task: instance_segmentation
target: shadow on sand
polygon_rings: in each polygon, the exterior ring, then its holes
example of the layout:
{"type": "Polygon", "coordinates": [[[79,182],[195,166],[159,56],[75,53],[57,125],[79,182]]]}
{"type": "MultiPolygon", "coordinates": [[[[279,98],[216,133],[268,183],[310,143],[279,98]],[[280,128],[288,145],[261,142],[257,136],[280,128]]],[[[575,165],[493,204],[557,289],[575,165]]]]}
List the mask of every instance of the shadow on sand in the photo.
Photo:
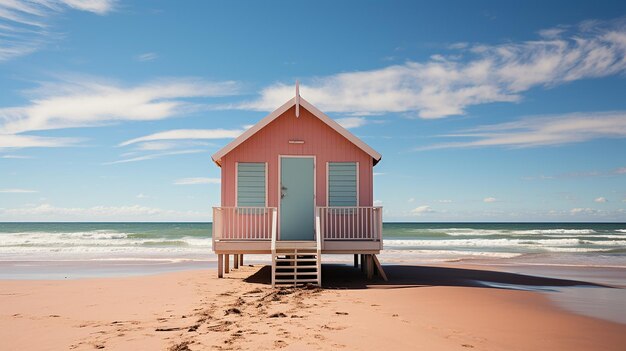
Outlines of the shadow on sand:
{"type": "MultiPolygon", "coordinates": [[[[332,264],[322,264],[323,287],[331,289],[399,288],[416,287],[441,286],[474,287],[521,290],[550,290],[550,287],[570,287],[575,286],[598,287],[611,287],[590,282],[535,276],[513,273],[461,268],[422,266],[400,265],[389,265],[383,266],[389,279],[386,283],[379,276],[368,281],[363,273],[358,269],[350,265],[332,264]]],[[[246,282],[269,285],[271,281],[271,266],[265,266],[245,280],[246,282]]]]}

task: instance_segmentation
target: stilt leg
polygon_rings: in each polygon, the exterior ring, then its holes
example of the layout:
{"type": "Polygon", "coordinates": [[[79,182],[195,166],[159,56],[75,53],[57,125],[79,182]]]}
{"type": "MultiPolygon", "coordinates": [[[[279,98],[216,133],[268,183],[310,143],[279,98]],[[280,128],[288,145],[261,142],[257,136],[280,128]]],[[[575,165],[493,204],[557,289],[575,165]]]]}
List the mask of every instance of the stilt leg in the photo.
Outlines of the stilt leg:
{"type": "Polygon", "coordinates": [[[218,254],[218,278],[223,278],[223,254],[218,254]]]}
{"type": "Polygon", "coordinates": [[[230,270],[229,263],[230,255],[228,254],[223,255],[225,256],[224,265],[225,263],[224,272],[224,273],[228,274],[230,270]]]}
{"type": "Polygon", "coordinates": [[[354,267],[357,268],[358,268],[358,254],[354,254],[354,267]]]}
{"type": "Polygon", "coordinates": [[[361,266],[360,267],[362,272],[365,272],[366,268],[366,263],[365,256],[366,255],[362,254],[360,256],[360,262],[361,266]]]}
{"type": "Polygon", "coordinates": [[[244,262],[243,264],[243,259],[244,255],[242,254],[240,254],[239,257],[239,262],[240,266],[243,266],[244,262]]]}
{"type": "Polygon", "coordinates": [[[234,254],[233,257],[233,267],[234,269],[238,269],[239,267],[239,256],[238,254],[234,254]]]}
{"type": "Polygon", "coordinates": [[[367,255],[367,277],[368,280],[373,278],[373,262],[372,257],[371,255],[367,255]]]}

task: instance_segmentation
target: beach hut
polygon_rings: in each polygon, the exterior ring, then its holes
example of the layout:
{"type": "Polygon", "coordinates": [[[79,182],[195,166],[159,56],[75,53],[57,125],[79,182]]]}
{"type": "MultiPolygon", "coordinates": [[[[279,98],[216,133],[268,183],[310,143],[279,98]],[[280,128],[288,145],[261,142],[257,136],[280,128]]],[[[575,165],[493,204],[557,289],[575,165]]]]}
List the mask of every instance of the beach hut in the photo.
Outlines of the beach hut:
{"type": "Polygon", "coordinates": [[[321,285],[321,256],[327,254],[353,254],[355,266],[359,263],[370,279],[376,270],[384,277],[384,273],[376,256],[382,248],[382,207],[373,206],[373,168],[381,159],[381,155],[354,135],[300,96],[297,82],[296,95],[213,155],[212,159],[221,169],[221,207],[213,207],[213,250],[218,256],[218,277],[230,271],[229,256],[233,256],[233,269],[243,264],[243,254],[270,254],[272,262],[272,286],[279,284],[295,285],[309,283],[321,285]]]}

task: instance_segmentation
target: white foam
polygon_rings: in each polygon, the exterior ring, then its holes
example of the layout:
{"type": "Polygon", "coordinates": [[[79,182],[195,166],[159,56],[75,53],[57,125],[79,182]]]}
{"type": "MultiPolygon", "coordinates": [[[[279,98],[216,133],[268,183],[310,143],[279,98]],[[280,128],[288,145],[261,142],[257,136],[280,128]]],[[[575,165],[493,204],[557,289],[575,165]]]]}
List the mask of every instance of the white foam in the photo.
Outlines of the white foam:
{"type": "MultiPolygon", "coordinates": [[[[442,232],[451,236],[479,236],[502,235],[531,235],[554,234],[561,234],[565,235],[578,234],[593,234],[598,232],[592,229],[564,229],[564,228],[548,229],[512,230],[498,229],[485,229],[463,228],[441,228],[439,229],[425,229],[429,232],[442,232]]],[[[419,229],[414,231],[420,231],[419,229]]]]}
{"type": "Polygon", "coordinates": [[[579,245],[581,240],[572,238],[558,239],[503,239],[461,239],[427,240],[417,240],[413,239],[399,240],[384,240],[384,244],[393,247],[403,246],[410,247],[489,247],[524,246],[532,246],[553,245],[557,246],[570,245],[579,245]]]}

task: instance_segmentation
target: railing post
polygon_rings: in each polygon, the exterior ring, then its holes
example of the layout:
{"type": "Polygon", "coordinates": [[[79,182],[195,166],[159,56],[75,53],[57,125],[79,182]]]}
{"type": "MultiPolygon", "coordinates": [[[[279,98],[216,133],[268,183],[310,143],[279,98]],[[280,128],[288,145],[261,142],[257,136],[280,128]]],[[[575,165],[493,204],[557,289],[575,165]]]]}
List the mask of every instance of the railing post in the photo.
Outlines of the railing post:
{"type": "Polygon", "coordinates": [[[276,274],[276,245],[277,227],[276,229],[277,221],[277,209],[273,207],[272,212],[272,217],[271,240],[272,263],[271,276],[271,280],[272,288],[276,287],[275,286],[276,274]]]}

